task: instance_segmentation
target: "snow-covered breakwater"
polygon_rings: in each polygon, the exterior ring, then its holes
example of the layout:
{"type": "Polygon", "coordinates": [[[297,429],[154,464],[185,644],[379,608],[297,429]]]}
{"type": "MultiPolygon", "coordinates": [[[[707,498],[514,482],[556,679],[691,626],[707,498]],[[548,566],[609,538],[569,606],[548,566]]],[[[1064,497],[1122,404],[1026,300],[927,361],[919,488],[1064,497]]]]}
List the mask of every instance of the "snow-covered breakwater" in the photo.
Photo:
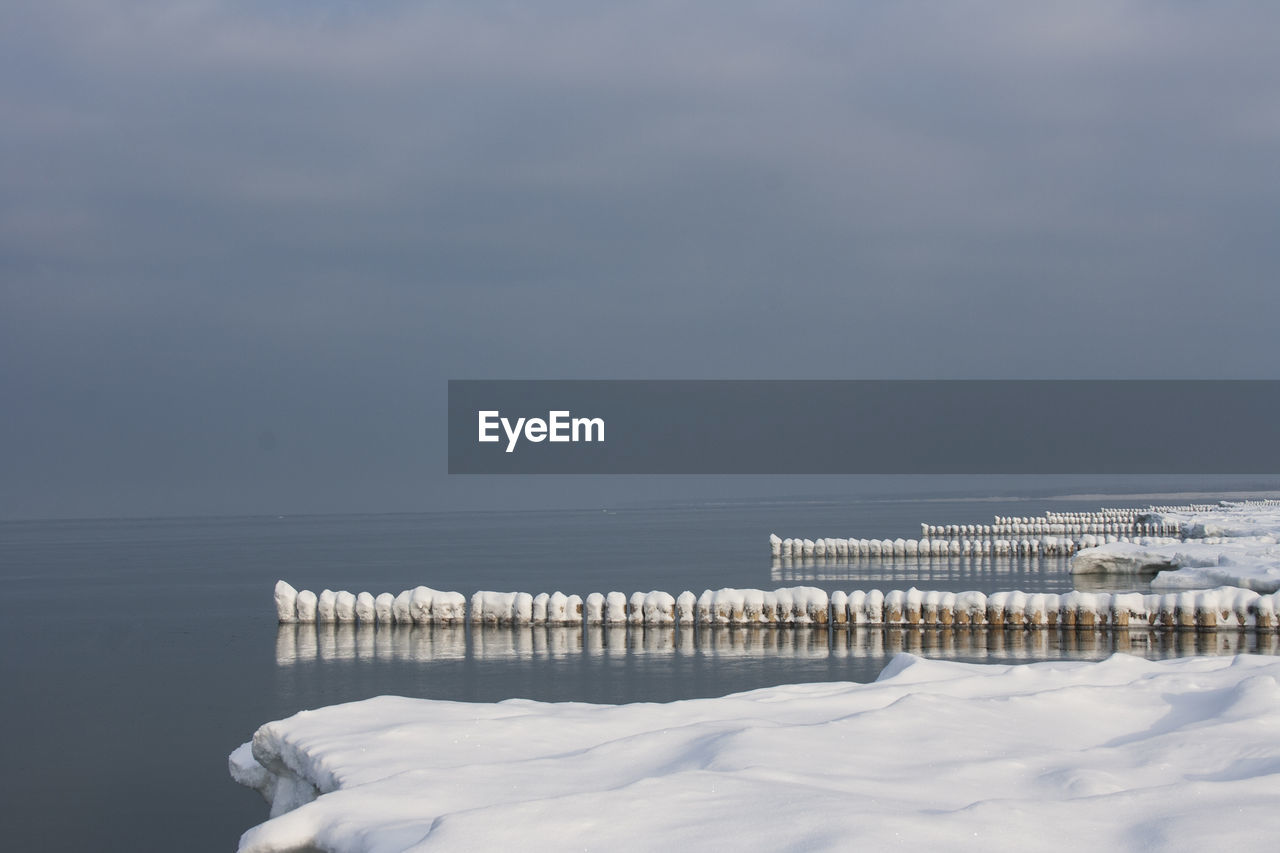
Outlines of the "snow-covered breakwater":
{"type": "Polygon", "coordinates": [[[1020,538],[984,533],[981,528],[971,533],[953,535],[943,534],[917,539],[860,539],[856,538],[782,539],[771,533],[770,544],[772,556],[779,559],[851,557],[875,558],[900,557],[1011,556],[1044,556],[1071,555],[1081,550],[1111,543],[1137,543],[1145,545],[1159,545],[1182,541],[1178,537],[1111,533],[1026,534],[1020,538]]]}
{"type": "Polygon", "coordinates": [[[632,625],[725,624],[826,625],[831,613],[829,597],[823,589],[800,586],[773,590],[735,589],[706,590],[699,596],[688,590],[676,597],[664,591],[591,593],[585,597],[575,594],[478,591],[468,599],[460,593],[439,591],[423,586],[394,595],[324,590],[318,595],[308,590],[299,591],[281,579],[273,589],[276,612],[279,623],[354,622],[365,624],[434,624],[527,625],[632,625]]]}
{"type": "Polygon", "coordinates": [[[1178,534],[1177,525],[1156,516],[1154,509],[1105,508],[1094,512],[1047,513],[1036,517],[996,516],[992,524],[921,524],[920,539],[834,538],[785,538],[770,534],[770,550],[774,557],[846,557],[985,555],[1061,555],[1107,543],[1169,538],[1178,534]]]}
{"type": "Polygon", "coordinates": [[[830,622],[837,627],[867,625],[982,626],[997,628],[1058,628],[1091,629],[1148,627],[1200,629],[1241,628],[1275,631],[1280,625],[1276,615],[1280,605],[1280,594],[1262,595],[1244,589],[1224,588],[1172,594],[1117,594],[1076,592],[1056,594],[1010,591],[991,593],[908,590],[832,592],[830,622]]]}
{"type": "Polygon", "coordinates": [[[1018,557],[1071,557],[1071,572],[1078,574],[1154,574],[1153,589],[1194,589],[1222,585],[1242,587],[1265,593],[1280,591],[1280,500],[1267,499],[1126,509],[1106,509],[1088,513],[1049,513],[1036,517],[996,517],[994,525],[922,525],[921,539],[817,538],[813,539],[769,537],[776,573],[785,575],[789,566],[876,560],[943,560],[1018,557]]]}
{"type": "Polygon", "coordinates": [[[1280,593],[1266,595],[1234,587],[1160,594],[1048,593],[907,590],[832,592],[805,586],[769,590],[728,588],[675,595],[659,591],[578,595],[478,592],[471,596],[469,610],[463,595],[420,587],[397,595],[322,591],[319,597],[279,580],[274,591],[279,622],[359,622],[363,624],[415,624],[538,625],[701,626],[734,625],[842,627],[867,625],[980,626],[992,627],[1097,629],[1135,627],[1280,630],[1280,593]],[[348,605],[320,608],[315,601],[346,601],[348,605]]]}
{"type": "Polygon", "coordinates": [[[1272,531],[1280,530],[1280,501],[1270,499],[1138,508],[1105,508],[1089,512],[1047,512],[1041,516],[995,516],[992,524],[922,524],[919,539],[841,538],[782,538],[772,533],[769,538],[771,555],[783,558],[990,555],[1069,555],[1085,549],[1116,543],[1150,546],[1168,545],[1223,526],[1215,523],[1223,514],[1260,513],[1272,523],[1272,531]]]}
{"type": "Polygon", "coordinates": [[[1054,662],[1013,666],[935,661],[904,655],[894,658],[874,684],[826,683],[781,686],[711,699],[627,705],[552,704],[522,700],[477,704],[384,696],[305,712],[262,726],[228,758],[234,780],[261,792],[271,805],[271,818],[240,837],[241,853],[310,849],[356,853],[474,849],[653,849],[679,839],[701,839],[724,850],[839,850],[902,847],[1004,851],[1055,850],[1069,843],[1098,849],[1255,850],[1274,842],[1280,786],[1280,661],[1265,657],[1189,658],[1155,663],[1119,654],[1101,662],[1054,662]]]}

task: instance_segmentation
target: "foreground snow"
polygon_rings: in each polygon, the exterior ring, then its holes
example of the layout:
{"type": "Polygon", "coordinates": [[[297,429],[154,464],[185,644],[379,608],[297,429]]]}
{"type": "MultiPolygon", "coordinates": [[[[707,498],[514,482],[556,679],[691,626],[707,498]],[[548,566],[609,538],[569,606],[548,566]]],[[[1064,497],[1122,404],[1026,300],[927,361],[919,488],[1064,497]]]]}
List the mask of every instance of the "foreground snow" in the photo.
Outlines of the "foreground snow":
{"type": "Polygon", "coordinates": [[[266,725],[230,757],[233,776],[274,800],[273,819],[244,833],[241,851],[277,851],[312,845],[330,851],[509,849],[658,849],[662,848],[840,850],[912,845],[981,850],[1055,850],[1084,844],[1100,849],[1262,849],[1280,828],[1280,661],[1270,657],[1188,658],[1155,663],[1119,654],[1105,661],[1002,666],[931,661],[903,654],[893,660],[875,684],[795,684],[713,699],[617,706],[512,701],[476,704],[384,697],[312,711],[266,725]]]}

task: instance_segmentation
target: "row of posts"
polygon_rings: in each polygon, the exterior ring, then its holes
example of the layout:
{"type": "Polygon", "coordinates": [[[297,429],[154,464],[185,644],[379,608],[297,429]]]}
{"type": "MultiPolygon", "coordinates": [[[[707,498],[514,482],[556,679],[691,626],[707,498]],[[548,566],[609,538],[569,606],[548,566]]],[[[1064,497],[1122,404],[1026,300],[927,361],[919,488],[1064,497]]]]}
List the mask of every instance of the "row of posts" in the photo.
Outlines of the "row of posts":
{"type": "Polygon", "coordinates": [[[1267,594],[1231,587],[1159,594],[1074,592],[1064,594],[1005,591],[986,594],[977,591],[865,590],[827,592],[817,587],[801,586],[770,590],[725,588],[675,596],[661,591],[576,595],[480,591],[467,600],[462,594],[419,587],[396,595],[323,591],[318,597],[306,590],[299,592],[282,580],[277,583],[274,595],[279,623],[445,624],[508,625],[620,625],[643,626],[693,625],[824,626],[967,626],[1088,629],[1146,627],[1191,629],[1246,628],[1273,632],[1279,628],[1280,593],[1267,594]]]}

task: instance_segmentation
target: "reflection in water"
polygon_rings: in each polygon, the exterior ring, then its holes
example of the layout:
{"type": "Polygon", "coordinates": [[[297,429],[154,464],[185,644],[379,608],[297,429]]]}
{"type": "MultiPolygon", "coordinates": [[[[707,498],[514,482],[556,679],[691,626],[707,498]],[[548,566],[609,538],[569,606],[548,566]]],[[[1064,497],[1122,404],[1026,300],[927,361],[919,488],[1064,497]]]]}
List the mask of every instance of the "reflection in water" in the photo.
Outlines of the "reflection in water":
{"type": "Polygon", "coordinates": [[[674,627],[572,626],[469,627],[465,626],[375,626],[331,624],[280,624],[276,640],[276,663],[281,666],[318,661],[432,662],[450,660],[547,660],[583,656],[591,658],[624,658],[633,656],[772,657],[806,659],[881,657],[904,651],[929,657],[991,660],[1094,659],[1121,652],[1155,659],[1187,655],[1280,654],[1280,637],[1273,633],[1255,631],[1097,630],[1025,629],[885,626],[829,629],[825,627],[714,626],[680,630],[674,627]]]}
{"type": "Polygon", "coordinates": [[[878,656],[906,652],[934,658],[988,659],[992,661],[1060,659],[1099,659],[1117,652],[1155,659],[1195,655],[1280,654],[1280,641],[1275,634],[1241,631],[1204,632],[1142,629],[1096,631],[965,628],[875,628],[836,632],[833,653],[854,656],[878,656]]]}

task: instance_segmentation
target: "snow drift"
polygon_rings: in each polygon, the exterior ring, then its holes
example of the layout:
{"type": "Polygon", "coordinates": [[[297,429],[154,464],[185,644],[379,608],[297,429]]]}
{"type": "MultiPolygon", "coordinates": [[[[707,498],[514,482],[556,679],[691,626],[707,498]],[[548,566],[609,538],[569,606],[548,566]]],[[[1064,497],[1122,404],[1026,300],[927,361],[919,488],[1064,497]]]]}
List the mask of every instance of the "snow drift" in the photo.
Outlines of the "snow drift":
{"type": "Polygon", "coordinates": [[[1267,657],[1193,658],[1154,662],[1118,655],[1098,663],[1060,662],[1014,666],[937,662],[899,654],[873,684],[834,683],[781,686],[713,699],[615,706],[523,701],[477,704],[385,697],[325,708],[264,725],[230,757],[231,775],[272,802],[272,818],[243,834],[239,848],[247,853],[314,847],[328,851],[644,849],[699,844],[726,850],[836,850],[902,847],[995,851],[1058,850],[1066,844],[1104,849],[1257,849],[1280,828],[1280,661],[1267,657]]]}

